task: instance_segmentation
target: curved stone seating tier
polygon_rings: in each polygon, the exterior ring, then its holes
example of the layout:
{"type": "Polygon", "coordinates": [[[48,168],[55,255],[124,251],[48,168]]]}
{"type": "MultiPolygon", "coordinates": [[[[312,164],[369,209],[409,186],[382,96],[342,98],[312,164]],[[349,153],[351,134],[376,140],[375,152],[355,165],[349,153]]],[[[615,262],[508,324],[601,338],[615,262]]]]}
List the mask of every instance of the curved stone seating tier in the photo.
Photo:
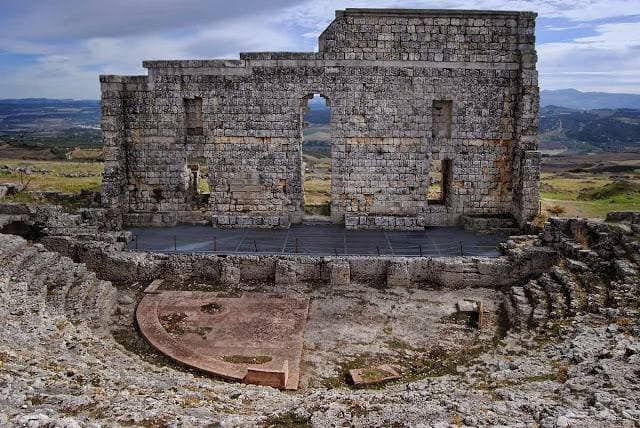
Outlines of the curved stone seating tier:
{"type": "Polygon", "coordinates": [[[273,296],[257,294],[244,294],[241,298],[219,297],[217,292],[154,291],[146,294],[137,308],[136,317],[142,334],[157,350],[179,362],[221,377],[253,384],[272,386],[277,388],[295,390],[299,381],[304,331],[309,309],[309,298],[273,296]]]}

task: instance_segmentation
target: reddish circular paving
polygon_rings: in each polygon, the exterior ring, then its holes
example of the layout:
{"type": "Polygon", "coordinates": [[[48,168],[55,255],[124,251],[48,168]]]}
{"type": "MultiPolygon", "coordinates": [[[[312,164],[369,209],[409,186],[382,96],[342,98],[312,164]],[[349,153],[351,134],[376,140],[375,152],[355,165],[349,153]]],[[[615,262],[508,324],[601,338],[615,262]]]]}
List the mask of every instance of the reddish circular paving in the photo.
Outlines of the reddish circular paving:
{"type": "Polygon", "coordinates": [[[239,298],[218,297],[216,293],[202,292],[163,291],[146,294],[138,306],[136,313],[138,324],[143,335],[157,350],[179,362],[222,377],[248,383],[272,386],[283,389],[297,389],[300,373],[304,330],[308,314],[309,298],[271,296],[259,294],[246,294],[239,298]]]}

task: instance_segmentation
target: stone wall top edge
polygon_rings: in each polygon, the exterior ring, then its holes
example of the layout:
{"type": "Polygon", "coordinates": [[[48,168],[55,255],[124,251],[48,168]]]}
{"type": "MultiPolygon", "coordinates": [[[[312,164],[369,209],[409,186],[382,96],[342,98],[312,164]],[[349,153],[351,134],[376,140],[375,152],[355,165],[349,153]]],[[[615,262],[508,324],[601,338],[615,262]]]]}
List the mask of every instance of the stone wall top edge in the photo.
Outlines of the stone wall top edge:
{"type": "Polygon", "coordinates": [[[142,254],[151,256],[160,255],[167,255],[177,258],[191,258],[195,257],[202,258],[221,259],[233,261],[269,260],[273,261],[282,260],[287,260],[310,263],[342,261],[374,261],[393,262],[404,261],[416,263],[434,260],[453,265],[466,262],[483,262],[489,264],[499,264],[510,260],[509,255],[501,255],[496,257],[480,256],[427,256],[375,255],[316,255],[294,254],[251,254],[253,253],[226,254],[222,255],[208,252],[179,252],[163,251],[127,250],[127,253],[142,254]]]}
{"type": "Polygon", "coordinates": [[[454,16],[458,17],[463,16],[512,16],[510,17],[525,16],[536,17],[538,13],[530,11],[494,10],[475,10],[453,9],[387,9],[365,8],[347,8],[344,10],[336,10],[336,17],[345,16],[361,16],[365,15],[392,16],[417,16],[421,17],[428,16],[454,16]]]}
{"type": "Polygon", "coordinates": [[[276,51],[261,51],[259,52],[240,52],[240,58],[244,60],[248,60],[250,59],[254,60],[259,59],[323,59],[322,53],[314,52],[298,52],[276,51]]]}
{"type": "Polygon", "coordinates": [[[232,68],[245,67],[245,61],[241,59],[192,59],[188,60],[145,60],[142,64],[144,68],[195,68],[201,67],[232,68]]]}
{"type": "MultiPolygon", "coordinates": [[[[256,57],[246,58],[243,67],[234,67],[226,68],[231,71],[235,69],[245,69],[249,70],[253,67],[295,67],[314,66],[337,67],[396,67],[470,69],[491,69],[512,70],[520,68],[517,62],[483,62],[473,61],[469,62],[453,61],[403,60],[354,60],[336,59],[332,53],[316,53],[309,56],[287,56],[276,52],[272,57],[266,53],[256,53],[256,57]]],[[[225,68],[214,65],[210,65],[208,61],[201,61],[197,64],[187,60],[181,61],[150,61],[154,64],[147,64],[148,68],[169,70],[171,74],[183,75],[196,74],[204,74],[225,68]]]]}
{"type": "Polygon", "coordinates": [[[142,83],[147,81],[148,77],[147,75],[100,75],[98,80],[102,83],[142,83]]]}

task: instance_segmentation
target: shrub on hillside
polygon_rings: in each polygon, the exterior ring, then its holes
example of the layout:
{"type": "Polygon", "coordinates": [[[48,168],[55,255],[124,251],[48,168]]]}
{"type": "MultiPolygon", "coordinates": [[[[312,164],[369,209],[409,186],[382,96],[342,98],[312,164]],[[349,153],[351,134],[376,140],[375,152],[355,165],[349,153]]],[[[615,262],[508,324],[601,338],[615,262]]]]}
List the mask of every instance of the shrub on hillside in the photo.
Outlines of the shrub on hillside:
{"type": "Polygon", "coordinates": [[[599,188],[593,189],[587,189],[580,191],[577,197],[578,200],[601,200],[625,194],[640,194],[640,183],[637,183],[625,180],[619,180],[605,185],[599,188]]]}

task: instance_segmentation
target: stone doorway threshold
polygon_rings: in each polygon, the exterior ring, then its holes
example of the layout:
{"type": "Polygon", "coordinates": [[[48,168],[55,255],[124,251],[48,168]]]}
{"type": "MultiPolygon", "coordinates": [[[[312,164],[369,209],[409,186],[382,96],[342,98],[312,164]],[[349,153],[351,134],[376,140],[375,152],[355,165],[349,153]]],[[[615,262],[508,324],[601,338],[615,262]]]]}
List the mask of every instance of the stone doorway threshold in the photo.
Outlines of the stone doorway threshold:
{"type": "Polygon", "coordinates": [[[221,377],[246,383],[270,386],[281,389],[294,390],[298,388],[300,373],[304,332],[309,310],[309,299],[246,293],[239,298],[221,297],[216,292],[150,291],[143,298],[136,311],[136,318],[142,334],[157,350],[179,362],[221,377]]]}

